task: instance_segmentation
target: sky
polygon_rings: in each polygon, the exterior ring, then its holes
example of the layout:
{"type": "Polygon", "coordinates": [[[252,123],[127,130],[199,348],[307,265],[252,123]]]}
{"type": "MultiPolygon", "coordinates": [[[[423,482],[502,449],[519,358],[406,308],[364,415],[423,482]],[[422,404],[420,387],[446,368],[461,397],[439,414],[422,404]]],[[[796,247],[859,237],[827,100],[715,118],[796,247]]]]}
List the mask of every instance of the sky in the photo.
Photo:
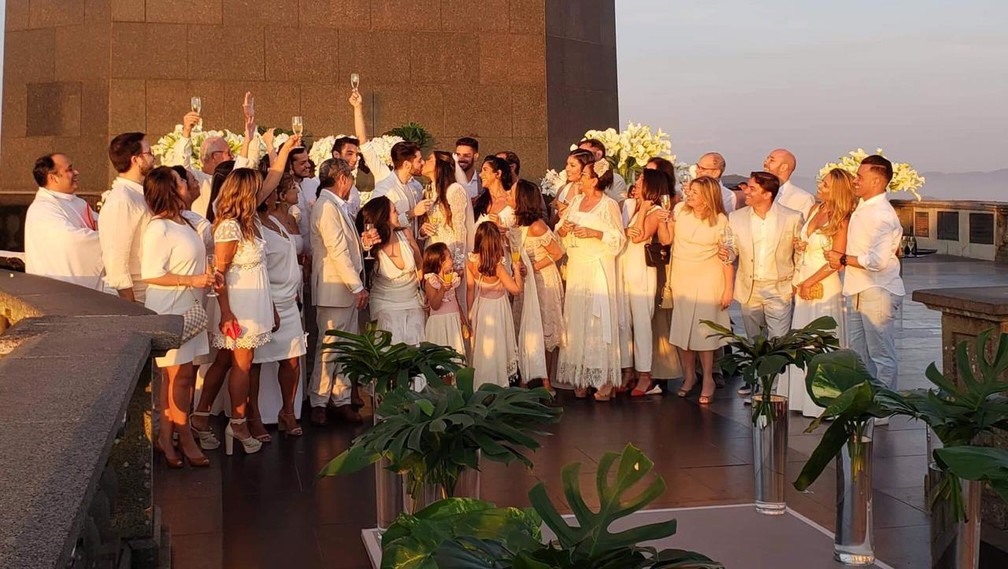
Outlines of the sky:
{"type": "Polygon", "coordinates": [[[799,176],[813,178],[822,165],[855,148],[882,148],[890,159],[911,164],[919,171],[967,172],[1008,169],[1008,0],[781,1],[710,0],[687,2],[676,0],[616,0],[620,120],[644,123],[669,132],[677,159],[693,163],[705,151],[720,151],[726,158],[729,173],[745,173],[760,168],[768,151],[783,146],[797,154],[799,176]]]}

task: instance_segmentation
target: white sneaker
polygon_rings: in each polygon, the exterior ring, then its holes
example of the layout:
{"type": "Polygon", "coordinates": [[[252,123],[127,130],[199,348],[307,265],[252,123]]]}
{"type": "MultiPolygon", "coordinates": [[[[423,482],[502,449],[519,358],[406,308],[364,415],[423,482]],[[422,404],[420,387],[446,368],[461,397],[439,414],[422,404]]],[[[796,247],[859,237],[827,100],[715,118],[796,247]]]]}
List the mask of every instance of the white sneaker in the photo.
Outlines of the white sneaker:
{"type": "Polygon", "coordinates": [[[884,426],[888,426],[889,424],[889,417],[885,417],[883,418],[875,418],[874,421],[874,426],[879,427],[884,426]]]}

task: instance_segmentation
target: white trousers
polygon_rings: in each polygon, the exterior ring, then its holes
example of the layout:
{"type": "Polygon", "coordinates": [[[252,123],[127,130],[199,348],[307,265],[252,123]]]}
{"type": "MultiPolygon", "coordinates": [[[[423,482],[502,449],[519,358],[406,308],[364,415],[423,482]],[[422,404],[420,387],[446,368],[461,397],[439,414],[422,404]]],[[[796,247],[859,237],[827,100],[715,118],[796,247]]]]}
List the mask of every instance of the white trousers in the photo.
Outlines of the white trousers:
{"type": "Polygon", "coordinates": [[[620,337],[621,369],[633,368],[638,372],[650,373],[652,368],[653,354],[653,337],[652,320],[655,308],[655,284],[653,276],[643,282],[634,283],[636,290],[627,291],[624,295],[624,300],[620,308],[623,313],[620,320],[625,321],[625,325],[620,326],[620,337]]]}
{"type": "MultiPolygon", "coordinates": [[[[752,338],[763,334],[768,338],[778,337],[785,334],[791,329],[793,309],[793,291],[789,281],[754,281],[752,293],[748,303],[741,305],[743,325],[747,337],[752,338]]],[[[790,393],[786,371],[783,377],[778,377],[775,393],[786,396],[790,393]]]]}
{"type": "Polygon", "coordinates": [[[324,335],[326,331],[334,329],[352,333],[359,333],[358,312],[357,307],[332,307],[316,306],[316,319],[319,337],[316,343],[316,350],[309,388],[309,399],[312,407],[325,407],[330,401],[337,406],[348,405],[351,401],[351,383],[339,373],[339,367],[334,361],[336,355],[331,352],[323,352],[324,347],[336,342],[336,337],[324,335]]]}

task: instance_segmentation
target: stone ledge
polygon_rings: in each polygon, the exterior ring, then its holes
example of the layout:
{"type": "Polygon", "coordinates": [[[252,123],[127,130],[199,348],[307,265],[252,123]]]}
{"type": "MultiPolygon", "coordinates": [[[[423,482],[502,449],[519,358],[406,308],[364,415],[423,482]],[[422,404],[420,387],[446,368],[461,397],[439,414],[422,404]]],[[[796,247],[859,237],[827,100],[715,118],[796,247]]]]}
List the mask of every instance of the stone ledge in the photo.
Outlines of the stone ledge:
{"type": "MultiPolygon", "coordinates": [[[[138,381],[153,353],[179,346],[183,320],[178,316],[159,316],[139,306],[102,293],[61,282],[30,275],[0,272],[0,310],[8,309],[12,326],[0,339],[0,484],[5,490],[0,500],[0,567],[63,567],[72,551],[138,381]]],[[[130,465],[141,470],[149,465],[130,465]]]]}
{"type": "Polygon", "coordinates": [[[955,288],[929,289],[917,290],[912,295],[912,300],[923,303],[930,308],[972,316],[997,322],[1003,321],[1008,314],[1008,287],[977,287],[955,288]]]}

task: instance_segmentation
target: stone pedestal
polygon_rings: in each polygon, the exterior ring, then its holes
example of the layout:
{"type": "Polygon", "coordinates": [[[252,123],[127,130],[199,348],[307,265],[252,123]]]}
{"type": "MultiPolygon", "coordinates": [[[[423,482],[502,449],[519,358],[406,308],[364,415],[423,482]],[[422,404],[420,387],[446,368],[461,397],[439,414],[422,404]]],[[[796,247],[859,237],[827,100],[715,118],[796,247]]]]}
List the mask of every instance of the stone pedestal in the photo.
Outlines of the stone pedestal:
{"type": "MultiPolygon", "coordinates": [[[[928,308],[941,311],[943,374],[954,381],[958,381],[958,371],[955,353],[956,346],[964,341],[972,345],[980,333],[993,329],[1000,333],[1008,333],[1008,287],[975,287],[969,288],[933,289],[914,291],[912,300],[925,304],[928,308]]],[[[990,533],[991,542],[1008,543],[1008,505],[991,491],[984,492],[983,505],[984,539],[988,539],[988,530],[996,529],[1001,535],[990,533]]],[[[1008,433],[1000,432],[986,439],[983,444],[1008,449],[1008,433]]],[[[984,349],[990,355],[997,340],[996,334],[984,349]]]]}

